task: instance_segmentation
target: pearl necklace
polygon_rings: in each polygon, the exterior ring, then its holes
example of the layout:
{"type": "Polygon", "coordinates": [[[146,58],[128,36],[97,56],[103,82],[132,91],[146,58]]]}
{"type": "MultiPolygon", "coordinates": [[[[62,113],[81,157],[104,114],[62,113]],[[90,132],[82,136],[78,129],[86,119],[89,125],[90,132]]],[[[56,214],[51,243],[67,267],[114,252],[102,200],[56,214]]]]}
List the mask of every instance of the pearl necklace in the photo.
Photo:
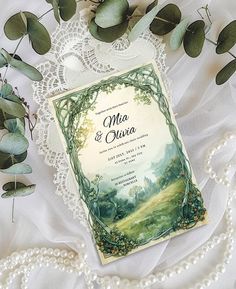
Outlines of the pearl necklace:
{"type": "MultiPolygon", "coordinates": [[[[153,273],[140,280],[130,280],[116,276],[100,276],[90,268],[87,262],[86,247],[83,241],[78,242],[79,253],[63,249],[41,248],[35,248],[13,253],[7,258],[0,260],[0,289],[9,289],[13,281],[16,277],[21,276],[21,289],[27,289],[27,285],[30,273],[37,268],[46,267],[51,267],[60,271],[73,274],[79,276],[83,275],[88,289],[94,289],[96,284],[102,289],[120,289],[124,288],[131,289],[149,289],[153,284],[163,282],[170,278],[175,274],[179,274],[189,269],[193,265],[197,264],[199,260],[203,259],[209,251],[224,241],[226,242],[226,248],[222,259],[208,275],[200,282],[188,289],[203,289],[209,286],[214,282],[218,280],[219,276],[224,273],[227,265],[230,261],[232,257],[232,252],[234,248],[234,231],[232,217],[232,202],[236,197],[236,189],[232,189],[229,193],[225,215],[226,221],[226,227],[225,232],[217,236],[212,236],[208,241],[195,251],[195,253],[186,258],[173,267],[160,272],[153,273]]],[[[212,158],[221,148],[227,144],[229,140],[236,138],[235,134],[227,133],[222,140],[216,143],[214,147],[210,149],[207,157],[205,169],[212,179],[230,188],[230,182],[228,178],[228,173],[231,165],[226,166],[222,177],[217,176],[212,167],[211,162],[212,158]]]]}

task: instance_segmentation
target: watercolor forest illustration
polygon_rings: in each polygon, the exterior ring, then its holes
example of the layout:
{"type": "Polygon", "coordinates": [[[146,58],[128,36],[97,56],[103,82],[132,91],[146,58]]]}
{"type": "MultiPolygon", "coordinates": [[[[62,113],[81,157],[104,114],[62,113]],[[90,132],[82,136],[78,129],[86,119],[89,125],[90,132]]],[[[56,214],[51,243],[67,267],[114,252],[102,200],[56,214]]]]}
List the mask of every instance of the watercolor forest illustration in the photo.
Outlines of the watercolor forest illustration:
{"type": "Polygon", "coordinates": [[[155,182],[144,175],[144,185],[131,187],[126,197],[120,197],[116,188],[110,188],[108,189],[101,176],[97,175],[94,181],[99,186],[98,203],[98,208],[96,212],[98,218],[111,228],[115,229],[123,233],[131,239],[139,243],[145,243],[154,237],[161,237],[171,232],[179,214],[182,209],[182,204],[184,196],[185,187],[184,176],[182,172],[182,166],[180,158],[178,155],[176,145],[172,143],[166,145],[164,156],[160,161],[151,163],[150,167],[155,177],[155,182]]]}

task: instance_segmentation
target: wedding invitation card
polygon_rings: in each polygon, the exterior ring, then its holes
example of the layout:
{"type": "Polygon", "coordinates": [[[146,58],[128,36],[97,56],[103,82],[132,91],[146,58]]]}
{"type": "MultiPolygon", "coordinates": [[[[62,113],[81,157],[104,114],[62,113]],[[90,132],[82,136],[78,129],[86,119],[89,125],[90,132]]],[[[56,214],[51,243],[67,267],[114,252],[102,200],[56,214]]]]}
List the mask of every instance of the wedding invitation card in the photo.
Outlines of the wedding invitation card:
{"type": "Polygon", "coordinates": [[[134,69],[105,78],[100,81],[82,88],[72,90],[50,99],[52,109],[70,165],[78,187],[78,192],[84,205],[93,237],[102,263],[105,264],[158,243],[206,223],[207,216],[202,197],[198,188],[173,115],[160,74],[152,62],[134,69]]]}

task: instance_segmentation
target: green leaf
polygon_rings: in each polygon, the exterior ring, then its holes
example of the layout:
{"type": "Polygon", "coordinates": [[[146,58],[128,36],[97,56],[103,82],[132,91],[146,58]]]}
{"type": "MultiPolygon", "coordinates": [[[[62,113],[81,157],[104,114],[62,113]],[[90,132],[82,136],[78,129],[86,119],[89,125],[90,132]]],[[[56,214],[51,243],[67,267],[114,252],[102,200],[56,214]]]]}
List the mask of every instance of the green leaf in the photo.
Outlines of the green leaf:
{"type": "Polygon", "coordinates": [[[8,19],[4,26],[4,32],[7,37],[11,40],[15,40],[20,38],[25,34],[27,33],[27,25],[25,25],[25,19],[23,15],[25,14],[21,13],[18,13],[16,14],[15,14],[8,19]]]}
{"type": "Polygon", "coordinates": [[[58,1],[56,0],[52,0],[52,4],[54,13],[54,16],[56,20],[58,23],[59,25],[60,23],[60,17],[59,12],[58,1]]]}
{"type": "Polygon", "coordinates": [[[4,124],[5,118],[3,113],[1,109],[0,110],[0,130],[4,129],[5,128],[4,124]]]}
{"type": "Polygon", "coordinates": [[[14,155],[18,155],[23,153],[27,150],[29,145],[28,141],[22,134],[16,133],[8,133],[4,135],[3,136],[0,141],[0,150],[1,152],[10,154],[14,155]]]}
{"type": "Polygon", "coordinates": [[[154,0],[151,4],[148,5],[146,9],[146,13],[147,13],[153,9],[158,3],[158,0],[154,0]]]}
{"type": "Polygon", "coordinates": [[[24,197],[30,195],[33,193],[34,193],[36,185],[30,185],[25,187],[12,190],[6,192],[1,195],[2,198],[7,198],[24,197]]]}
{"type": "Polygon", "coordinates": [[[156,19],[153,20],[150,26],[150,30],[155,34],[160,35],[164,35],[168,33],[173,30],[176,26],[176,25],[180,23],[181,17],[181,12],[179,8],[174,4],[168,4],[159,11],[156,16],[156,19]]]}
{"type": "Polygon", "coordinates": [[[235,59],[230,62],[224,67],[218,73],[216,77],[216,83],[217,85],[221,85],[225,83],[236,71],[236,59],[235,59]]]}
{"type": "Polygon", "coordinates": [[[0,92],[1,94],[1,96],[5,97],[13,93],[13,89],[11,85],[7,83],[3,84],[3,85],[0,92]]]}
{"type": "MultiPolygon", "coordinates": [[[[9,65],[19,71],[23,74],[29,78],[34,81],[41,81],[43,78],[42,74],[35,68],[32,66],[28,64],[23,61],[13,58],[5,49],[1,49],[1,52],[4,57],[9,65]]],[[[37,21],[32,18],[28,21],[37,21]]],[[[36,33],[35,31],[33,34],[36,33]]],[[[38,40],[36,41],[41,41],[39,40],[38,40]]],[[[41,25],[40,22],[39,24],[41,25]]],[[[49,39],[50,41],[50,36],[49,39]]]]}
{"type": "Polygon", "coordinates": [[[14,119],[11,119],[5,120],[4,125],[7,130],[12,133],[17,133],[24,134],[25,130],[24,123],[18,118],[14,119]]]}
{"type": "Polygon", "coordinates": [[[33,49],[39,54],[42,55],[46,53],[50,50],[51,46],[51,40],[48,32],[44,26],[37,20],[33,18],[27,18],[27,21],[29,38],[32,44],[33,49]]]}
{"type": "Polygon", "coordinates": [[[197,20],[188,26],[187,30],[184,37],[184,47],[185,51],[189,56],[194,58],[200,55],[201,52],[204,44],[205,38],[205,34],[204,30],[205,24],[203,20],[197,20]]]}
{"type": "Polygon", "coordinates": [[[5,65],[6,67],[7,62],[4,56],[0,53],[0,68],[4,67],[5,65]]]}
{"type": "Polygon", "coordinates": [[[127,16],[129,12],[129,5],[127,1],[128,0],[118,0],[120,1],[114,0],[106,0],[100,4],[97,8],[96,13],[95,22],[98,26],[102,28],[106,28],[118,25],[126,21],[127,20],[127,16]]]}
{"type": "Polygon", "coordinates": [[[98,40],[105,42],[112,42],[120,37],[126,32],[128,25],[128,21],[124,22],[120,24],[109,28],[105,28],[105,29],[100,27],[95,23],[95,19],[93,18],[90,23],[89,26],[89,30],[93,37],[97,39],[98,40]]]}
{"type": "Polygon", "coordinates": [[[184,36],[186,32],[187,27],[189,23],[189,21],[186,17],[186,19],[182,20],[174,29],[171,34],[170,39],[170,46],[172,50],[176,50],[181,46],[184,36]]]}
{"type": "Polygon", "coordinates": [[[8,63],[10,62],[12,58],[8,52],[7,52],[3,47],[0,51],[4,58],[5,58],[7,64],[8,63]]]}
{"type": "Polygon", "coordinates": [[[0,98],[0,109],[9,114],[19,118],[24,117],[25,113],[25,109],[22,105],[6,99],[2,98],[0,98]]]}
{"type": "MultiPolygon", "coordinates": [[[[39,18],[34,14],[32,13],[27,11],[23,11],[23,12],[27,19],[29,18],[37,20],[39,18]]],[[[27,23],[28,25],[28,22],[27,23]]]]}
{"type": "Polygon", "coordinates": [[[5,184],[4,184],[2,188],[4,191],[8,191],[20,188],[22,188],[26,187],[26,185],[20,182],[15,182],[17,183],[13,182],[9,182],[5,184]]]}
{"type": "Polygon", "coordinates": [[[76,12],[76,1],[74,0],[59,0],[59,10],[61,18],[65,21],[67,21],[71,19],[76,12]]]}
{"type": "Polygon", "coordinates": [[[60,18],[59,11],[58,0],[46,0],[46,2],[51,4],[53,8],[54,14],[54,16],[57,22],[60,24],[60,18]]]}
{"type": "Polygon", "coordinates": [[[4,169],[8,168],[14,164],[16,163],[20,163],[24,161],[26,159],[27,155],[27,151],[19,155],[13,155],[6,153],[4,153],[0,151],[0,169],[4,169]]]}
{"type": "Polygon", "coordinates": [[[216,53],[219,54],[221,54],[229,51],[236,43],[236,20],[235,20],[231,22],[220,32],[217,42],[216,53]]]}
{"type": "Polygon", "coordinates": [[[43,78],[42,74],[34,67],[28,64],[23,61],[17,60],[12,58],[12,60],[10,62],[11,67],[12,67],[19,71],[30,79],[34,81],[41,81],[43,78]]]}
{"type": "Polygon", "coordinates": [[[30,165],[22,163],[17,163],[6,169],[1,169],[0,171],[5,174],[11,174],[15,175],[24,174],[30,174],[32,173],[32,169],[30,165]]]}
{"type": "Polygon", "coordinates": [[[128,37],[130,41],[135,41],[140,35],[141,34],[147,29],[152,22],[154,18],[155,18],[157,13],[159,9],[159,7],[158,6],[154,6],[151,10],[138,21],[132,29],[128,37]]]}
{"type": "Polygon", "coordinates": [[[11,94],[4,97],[4,98],[13,102],[15,102],[19,104],[22,104],[22,102],[17,95],[13,94],[11,94]]]}

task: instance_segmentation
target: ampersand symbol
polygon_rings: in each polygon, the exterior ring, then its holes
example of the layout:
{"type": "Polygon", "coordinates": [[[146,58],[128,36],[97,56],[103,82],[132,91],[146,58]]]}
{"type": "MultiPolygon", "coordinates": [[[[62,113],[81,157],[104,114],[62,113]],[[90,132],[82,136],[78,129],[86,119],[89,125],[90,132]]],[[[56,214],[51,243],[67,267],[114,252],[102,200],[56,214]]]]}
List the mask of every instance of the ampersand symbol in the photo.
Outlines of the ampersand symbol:
{"type": "Polygon", "coordinates": [[[95,141],[100,142],[102,141],[102,134],[104,134],[100,131],[99,130],[96,134],[95,139],[95,141]]]}

